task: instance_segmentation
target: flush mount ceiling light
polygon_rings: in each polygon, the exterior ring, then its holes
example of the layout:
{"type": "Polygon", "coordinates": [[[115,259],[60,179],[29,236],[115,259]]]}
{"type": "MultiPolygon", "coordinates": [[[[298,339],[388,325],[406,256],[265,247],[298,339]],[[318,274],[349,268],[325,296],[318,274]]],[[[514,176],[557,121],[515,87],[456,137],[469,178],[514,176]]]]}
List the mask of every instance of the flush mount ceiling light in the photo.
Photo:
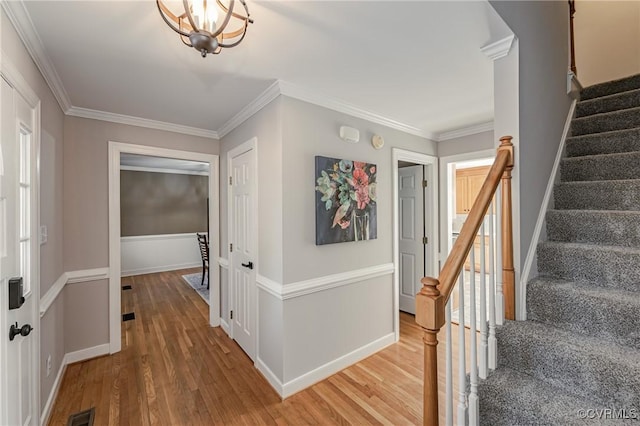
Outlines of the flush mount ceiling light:
{"type": "Polygon", "coordinates": [[[226,6],[222,0],[184,0],[180,2],[175,1],[170,3],[181,3],[183,12],[175,14],[160,0],[156,0],[160,14],[169,27],[180,35],[180,38],[184,44],[199,51],[204,58],[208,54],[219,54],[223,48],[228,48],[236,46],[243,40],[249,23],[253,23],[246,4],[244,0],[228,0],[226,6]],[[234,9],[238,2],[244,8],[244,14],[239,6],[234,9]]]}

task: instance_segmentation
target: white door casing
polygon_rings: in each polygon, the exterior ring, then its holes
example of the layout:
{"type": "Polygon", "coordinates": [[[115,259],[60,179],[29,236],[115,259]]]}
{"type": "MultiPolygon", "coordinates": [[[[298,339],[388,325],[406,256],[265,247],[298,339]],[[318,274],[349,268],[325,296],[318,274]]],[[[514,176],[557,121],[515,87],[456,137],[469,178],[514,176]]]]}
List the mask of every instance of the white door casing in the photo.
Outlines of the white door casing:
{"type": "Polygon", "coordinates": [[[399,304],[402,311],[415,314],[415,296],[421,288],[420,280],[425,276],[425,247],[423,239],[425,235],[424,210],[424,189],[422,185],[424,170],[422,164],[399,169],[398,173],[399,217],[399,269],[400,289],[399,304]]]}
{"type": "Polygon", "coordinates": [[[39,423],[39,327],[39,229],[38,163],[40,128],[40,102],[17,73],[7,71],[7,62],[3,63],[0,96],[1,100],[0,189],[0,290],[0,372],[0,424],[17,425],[34,425],[39,423]],[[16,277],[23,277],[24,304],[18,308],[9,310],[8,280],[16,277]],[[8,337],[10,326],[15,325],[27,335],[16,334],[12,340],[8,337]],[[30,333],[28,326],[35,327],[30,333]]]}
{"type": "Polygon", "coordinates": [[[255,360],[257,341],[256,330],[257,306],[256,299],[257,245],[257,162],[255,138],[228,153],[229,188],[230,200],[229,211],[229,242],[230,246],[229,265],[229,291],[231,299],[229,305],[233,316],[230,321],[231,327],[231,335],[238,343],[251,359],[255,360]]]}

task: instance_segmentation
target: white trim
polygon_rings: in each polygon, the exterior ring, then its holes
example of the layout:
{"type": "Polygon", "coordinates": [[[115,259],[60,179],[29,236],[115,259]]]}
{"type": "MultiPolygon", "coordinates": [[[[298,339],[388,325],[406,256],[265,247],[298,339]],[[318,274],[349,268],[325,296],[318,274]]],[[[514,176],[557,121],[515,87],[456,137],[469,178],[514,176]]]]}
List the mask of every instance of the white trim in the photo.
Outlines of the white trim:
{"type": "Polygon", "coordinates": [[[259,274],[256,274],[256,280],[257,288],[261,289],[274,296],[280,300],[283,300],[283,288],[282,284],[263,276],[259,274]]]}
{"type": "Polygon", "coordinates": [[[257,357],[257,360],[254,365],[257,369],[265,378],[272,387],[278,394],[282,399],[284,394],[284,385],[277,377],[273,372],[260,357],[257,357]]]}
{"type": "Polygon", "coordinates": [[[218,133],[212,130],[204,129],[172,123],[132,116],[102,111],[73,106],[66,111],[67,115],[72,116],[135,126],[160,130],[165,131],[214,139],[219,140],[218,133]]]}
{"type": "Polygon", "coordinates": [[[121,277],[126,277],[138,275],[148,274],[186,269],[194,268],[198,267],[202,268],[202,262],[194,262],[190,263],[186,263],[167,265],[155,267],[141,268],[124,271],[121,272],[121,277]]]}
{"type": "MultiPolygon", "coordinates": [[[[196,232],[191,233],[167,234],[144,235],[134,236],[124,236],[119,239],[124,242],[135,241],[145,241],[166,240],[177,239],[192,238],[196,236],[196,232]]],[[[200,233],[206,233],[206,229],[205,231],[197,232],[200,233]]]]}
{"type": "Polygon", "coordinates": [[[42,411],[40,419],[40,425],[43,426],[48,424],[49,419],[53,405],[58,395],[62,379],[66,370],[66,365],[63,356],[63,359],[58,370],[56,377],[48,397],[45,405],[42,411]]]}
{"type": "Polygon", "coordinates": [[[54,283],[40,300],[40,305],[39,310],[40,318],[42,318],[50,307],[54,302],[60,293],[63,289],[67,282],[67,274],[65,271],[54,283]]]}
{"type": "Polygon", "coordinates": [[[274,100],[281,94],[280,81],[276,81],[264,91],[220,127],[217,132],[219,138],[224,137],[240,125],[274,100]]]}
{"type": "Polygon", "coordinates": [[[217,260],[219,266],[225,269],[229,269],[229,263],[228,259],[220,257],[218,257],[217,260]]]}
{"type": "Polygon", "coordinates": [[[221,318],[220,323],[220,325],[223,330],[227,335],[228,337],[230,334],[230,327],[228,322],[223,318],[221,318]]]}
{"type": "Polygon", "coordinates": [[[128,171],[148,172],[153,173],[178,174],[183,175],[189,175],[208,176],[210,172],[206,171],[196,171],[176,169],[164,168],[151,167],[133,166],[129,166],[121,165],[119,170],[128,171]]]}
{"type": "Polygon", "coordinates": [[[67,278],[67,284],[96,281],[110,278],[109,277],[109,267],[102,267],[104,268],[99,268],[66,272],[67,278]]]}
{"type": "MultiPolygon", "coordinates": [[[[120,154],[125,153],[190,160],[208,163],[210,167],[209,180],[209,217],[210,231],[212,235],[219,235],[219,156],[196,152],[176,150],[144,145],[139,145],[109,141],[108,155],[109,221],[109,345],[111,353],[119,352],[121,348],[121,289],[120,282],[121,278],[120,215],[120,154]]],[[[220,296],[220,272],[218,263],[211,263],[210,268],[212,297],[217,301],[220,296]]],[[[214,327],[220,325],[220,305],[215,303],[209,306],[209,324],[214,327]]],[[[210,252],[212,257],[217,257],[220,253],[220,248],[217,239],[212,239],[210,252]]]]}
{"type": "Polygon", "coordinates": [[[347,285],[382,276],[388,275],[393,273],[395,269],[393,263],[387,263],[359,269],[315,278],[284,285],[282,287],[282,300],[294,298],[347,285]]]}
{"type": "Polygon", "coordinates": [[[399,178],[398,161],[407,161],[426,166],[432,166],[431,175],[425,177],[431,184],[425,192],[424,206],[430,203],[433,207],[430,215],[432,223],[425,223],[425,232],[431,239],[432,254],[431,259],[425,259],[426,270],[435,276],[439,271],[439,255],[438,210],[439,203],[438,198],[438,158],[427,154],[419,153],[392,147],[392,201],[393,205],[392,230],[393,265],[395,270],[393,278],[393,313],[394,323],[393,328],[396,341],[400,339],[399,295],[400,291],[399,266],[399,201],[399,190],[398,186],[399,178]]]}
{"type": "Polygon", "coordinates": [[[502,39],[484,46],[480,48],[481,52],[484,54],[490,59],[494,61],[507,56],[510,50],[514,40],[515,36],[512,34],[502,39]]]}
{"type": "Polygon", "coordinates": [[[281,397],[286,398],[344,369],[366,358],[392,344],[396,342],[395,333],[390,333],[380,338],[357,349],[325,364],[311,371],[285,383],[282,387],[281,397]]]}
{"type": "Polygon", "coordinates": [[[523,267],[521,277],[521,290],[519,295],[518,306],[522,307],[519,311],[521,314],[519,320],[526,320],[526,284],[530,278],[531,269],[536,258],[536,250],[545,221],[546,215],[553,192],[562,157],[563,157],[565,145],[569,132],[576,106],[577,100],[573,99],[566,120],[558,149],[547,185],[538,216],[531,241],[523,267]]]}
{"type": "MultiPolygon", "coordinates": [[[[9,58],[9,56],[2,50],[0,50],[0,62],[1,66],[0,73],[6,76],[11,85],[18,90],[31,106],[37,105],[39,103],[39,99],[37,95],[30,87],[28,83],[17,68],[9,58]]],[[[0,4],[5,5],[8,3],[6,2],[0,2],[0,4]]]]}
{"type": "Polygon", "coordinates": [[[24,44],[31,57],[47,83],[59,104],[63,112],[67,112],[71,106],[70,99],[54,66],[47,54],[42,41],[37,32],[23,1],[2,1],[0,3],[24,44]]]}
{"type": "Polygon", "coordinates": [[[445,132],[439,134],[437,140],[439,142],[461,137],[473,135],[490,131],[494,131],[494,125],[493,121],[490,122],[482,123],[469,126],[466,127],[445,132]]]}
{"type": "Polygon", "coordinates": [[[72,352],[65,355],[63,362],[65,366],[79,362],[85,361],[90,359],[109,354],[110,352],[109,344],[107,343],[92,347],[72,352]]]}
{"type": "Polygon", "coordinates": [[[283,95],[336,111],[372,122],[410,134],[436,141],[438,136],[434,133],[391,119],[340,100],[334,99],[318,92],[281,80],[279,80],[280,91],[283,95]]]}

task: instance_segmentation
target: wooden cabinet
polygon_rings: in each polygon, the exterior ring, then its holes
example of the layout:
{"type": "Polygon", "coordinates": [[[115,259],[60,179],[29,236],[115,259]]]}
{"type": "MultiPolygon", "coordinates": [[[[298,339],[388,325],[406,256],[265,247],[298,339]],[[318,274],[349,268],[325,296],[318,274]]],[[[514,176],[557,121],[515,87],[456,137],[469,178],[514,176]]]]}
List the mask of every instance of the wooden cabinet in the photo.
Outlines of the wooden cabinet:
{"type": "Polygon", "coordinates": [[[490,168],[489,166],[483,166],[477,167],[456,170],[456,214],[468,214],[485,180],[490,168]]]}

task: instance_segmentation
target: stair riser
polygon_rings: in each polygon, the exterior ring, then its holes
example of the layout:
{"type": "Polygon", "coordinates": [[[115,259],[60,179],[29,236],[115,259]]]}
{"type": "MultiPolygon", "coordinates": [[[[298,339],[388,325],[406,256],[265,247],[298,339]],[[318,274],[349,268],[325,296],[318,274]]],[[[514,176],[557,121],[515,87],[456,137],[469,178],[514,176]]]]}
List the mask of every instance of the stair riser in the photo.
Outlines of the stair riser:
{"type": "Polygon", "coordinates": [[[600,183],[600,182],[573,184],[561,184],[556,186],[554,192],[555,209],[580,209],[603,210],[629,210],[640,211],[640,182],[633,182],[625,181],[623,182],[610,182],[600,183]]]}
{"type": "Polygon", "coordinates": [[[597,298],[586,294],[573,291],[566,286],[548,285],[535,281],[528,284],[527,295],[527,305],[528,319],[546,323],[559,328],[582,334],[586,334],[616,343],[640,349],[640,317],[638,313],[640,306],[636,303],[625,303],[621,300],[615,299],[597,298]]]}
{"type": "Polygon", "coordinates": [[[585,88],[580,92],[580,100],[586,100],[632,90],[640,89],[640,75],[636,75],[634,76],[614,81],[608,82],[585,88]]]}
{"type": "Polygon", "coordinates": [[[640,92],[636,91],[632,91],[619,94],[619,95],[579,102],[576,107],[576,118],[584,117],[597,114],[621,110],[631,108],[640,107],[640,92]]]}
{"type": "Polygon", "coordinates": [[[541,243],[538,247],[538,270],[541,274],[574,281],[595,283],[600,286],[640,292],[640,253],[616,251],[603,249],[595,249],[590,247],[578,248],[561,244],[541,243]]]}
{"type": "Polygon", "coordinates": [[[566,153],[567,157],[576,157],[581,156],[640,151],[640,128],[629,130],[585,136],[574,138],[568,138],[566,146],[566,153]]]}
{"type": "Polygon", "coordinates": [[[547,225],[547,236],[550,241],[587,243],[607,245],[614,245],[628,247],[640,247],[640,213],[636,214],[611,212],[601,213],[586,211],[564,211],[552,210],[547,213],[546,221],[547,225]]]}
{"type": "Polygon", "coordinates": [[[584,118],[574,119],[571,126],[572,136],[578,136],[582,135],[627,129],[640,127],[640,111],[637,109],[630,109],[611,113],[596,115],[584,118]]]}
{"type": "Polygon", "coordinates": [[[630,153],[578,158],[567,159],[563,159],[561,163],[561,181],[565,182],[570,181],[588,181],[611,180],[636,179],[640,177],[640,152],[638,153],[630,153]]]}
{"type": "Polygon", "coordinates": [[[499,330],[498,334],[500,366],[510,368],[538,379],[577,395],[587,398],[594,398],[606,403],[626,407],[640,407],[640,360],[635,360],[615,358],[596,351],[590,352],[552,337],[537,334],[524,336],[522,334],[499,330]]]}

